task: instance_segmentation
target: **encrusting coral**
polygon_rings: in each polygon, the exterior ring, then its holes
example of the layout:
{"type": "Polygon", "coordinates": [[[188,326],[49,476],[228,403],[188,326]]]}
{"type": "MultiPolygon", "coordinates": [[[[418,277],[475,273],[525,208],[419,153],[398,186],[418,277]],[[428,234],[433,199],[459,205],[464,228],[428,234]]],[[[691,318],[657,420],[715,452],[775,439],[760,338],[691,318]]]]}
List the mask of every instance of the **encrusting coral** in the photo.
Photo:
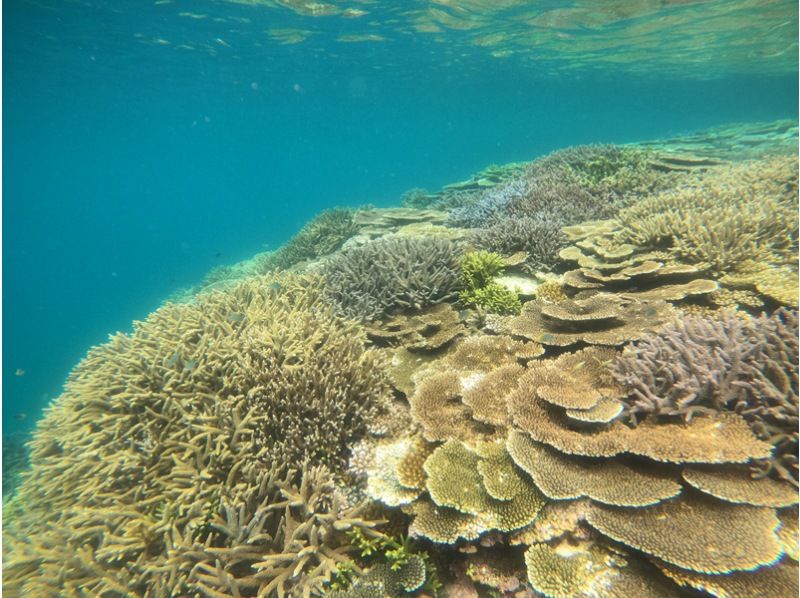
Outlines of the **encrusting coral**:
{"type": "Polygon", "coordinates": [[[417,310],[455,298],[460,287],[460,249],[454,242],[430,237],[387,236],[360,246],[349,248],[331,258],[321,270],[325,280],[325,295],[343,315],[365,321],[375,320],[402,312],[417,310]]]}
{"type": "Polygon", "coordinates": [[[355,324],[339,319],[321,299],[315,278],[288,276],[249,279],[229,291],[201,294],[192,304],[167,304],[136,325],[132,334],[115,334],[107,344],[94,348],[70,375],[63,394],[49,407],[31,442],[31,470],[18,492],[19,509],[4,519],[5,590],[39,596],[87,590],[97,594],[118,592],[159,595],[192,595],[208,587],[212,595],[306,595],[323,587],[348,543],[341,534],[352,526],[370,528],[377,524],[337,497],[332,482],[343,467],[349,445],[366,434],[368,423],[385,407],[388,383],[378,356],[364,348],[364,334],[355,324]],[[305,467],[309,461],[332,469],[305,467]]]}

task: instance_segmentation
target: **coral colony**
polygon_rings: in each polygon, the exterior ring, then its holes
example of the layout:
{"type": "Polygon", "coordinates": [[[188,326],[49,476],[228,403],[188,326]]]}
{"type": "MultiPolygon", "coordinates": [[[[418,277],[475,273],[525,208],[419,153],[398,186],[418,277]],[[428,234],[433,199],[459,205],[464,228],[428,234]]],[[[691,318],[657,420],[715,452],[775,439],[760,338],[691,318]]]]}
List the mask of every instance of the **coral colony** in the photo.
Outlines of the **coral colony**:
{"type": "Polygon", "coordinates": [[[413,189],[402,208],[337,208],[318,215],[281,249],[211,273],[203,282],[87,354],[39,423],[30,445],[30,468],[5,501],[3,589],[10,596],[384,597],[421,596],[677,596],[688,591],[719,597],[781,597],[798,595],[798,478],[797,157],[778,153],[742,161],[727,150],[675,154],[668,142],[643,146],[586,146],[562,150],[528,164],[494,167],[436,193],[413,189]]]}

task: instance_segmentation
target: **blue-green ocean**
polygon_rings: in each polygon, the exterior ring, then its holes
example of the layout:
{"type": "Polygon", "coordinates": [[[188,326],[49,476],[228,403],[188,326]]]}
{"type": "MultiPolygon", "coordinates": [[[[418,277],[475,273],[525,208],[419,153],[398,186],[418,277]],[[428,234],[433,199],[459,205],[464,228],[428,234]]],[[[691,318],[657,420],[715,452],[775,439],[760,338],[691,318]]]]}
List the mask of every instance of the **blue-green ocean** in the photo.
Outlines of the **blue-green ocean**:
{"type": "MultiPolygon", "coordinates": [[[[332,207],[398,206],[409,189],[436,191],[493,164],[528,161],[568,146],[662,140],[733,124],[798,119],[798,5],[792,0],[325,0],[8,0],[2,3],[2,301],[2,425],[4,444],[14,457],[47,407],[61,392],[70,370],[94,347],[199,282],[211,270],[281,246],[318,213],[332,207]]],[[[108,587],[79,595],[116,596],[108,587]]]]}

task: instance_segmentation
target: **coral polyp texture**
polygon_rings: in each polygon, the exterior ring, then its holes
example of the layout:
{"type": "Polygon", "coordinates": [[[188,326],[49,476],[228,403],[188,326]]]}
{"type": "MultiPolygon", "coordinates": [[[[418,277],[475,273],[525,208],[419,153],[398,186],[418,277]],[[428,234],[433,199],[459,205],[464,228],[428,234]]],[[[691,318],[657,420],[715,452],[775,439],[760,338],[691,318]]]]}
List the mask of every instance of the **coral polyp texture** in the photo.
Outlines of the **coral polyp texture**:
{"type": "Polygon", "coordinates": [[[337,473],[342,471],[350,445],[367,433],[368,424],[386,407],[388,382],[377,354],[364,348],[365,335],[355,324],[339,319],[321,299],[315,278],[283,276],[250,279],[227,291],[199,295],[193,304],[167,304],[136,325],[132,334],[116,334],[107,344],[94,348],[70,375],[63,394],[49,407],[31,442],[31,469],[4,524],[5,558],[4,586],[9,593],[38,596],[90,591],[99,595],[124,591],[144,595],[190,595],[216,592],[237,595],[302,595],[322,588],[347,550],[346,528],[374,526],[356,504],[350,507],[334,486],[337,473]]]}
{"type": "Polygon", "coordinates": [[[782,156],[727,163],[736,152],[705,135],[644,148],[588,145],[559,151],[529,163],[490,168],[437,192],[412,191],[403,199],[407,207],[330,210],[311,221],[284,248],[209,276],[215,289],[164,306],[85,356],[39,423],[30,445],[30,467],[4,505],[4,589],[10,596],[365,597],[457,596],[660,597],[691,595],[780,598],[798,594],[798,490],[797,160],[782,156]],[[291,270],[260,277],[253,273],[277,268],[291,270]]]}

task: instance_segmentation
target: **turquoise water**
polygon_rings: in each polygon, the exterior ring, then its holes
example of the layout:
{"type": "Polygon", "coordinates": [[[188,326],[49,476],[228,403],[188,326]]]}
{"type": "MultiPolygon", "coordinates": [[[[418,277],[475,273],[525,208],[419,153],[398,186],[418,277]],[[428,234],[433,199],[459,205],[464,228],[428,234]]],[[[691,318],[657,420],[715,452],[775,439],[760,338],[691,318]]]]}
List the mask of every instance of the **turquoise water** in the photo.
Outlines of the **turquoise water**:
{"type": "Polygon", "coordinates": [[[623,142],[667,136],[725,123],[797,117],[797,7],[795,2],[615,2],[597,11],[589,2],[241,2],[9,0],[3,4],[3,283],[3,433],[29,429],[87,348],[149,313],[172,293],[197,282],[210,268],[280,245],[314,214],[333,205],[395,205],[404,191],[413,187],[436,189],[492,163],[527,160],[564,146],[595,142],[623,142]]]}

